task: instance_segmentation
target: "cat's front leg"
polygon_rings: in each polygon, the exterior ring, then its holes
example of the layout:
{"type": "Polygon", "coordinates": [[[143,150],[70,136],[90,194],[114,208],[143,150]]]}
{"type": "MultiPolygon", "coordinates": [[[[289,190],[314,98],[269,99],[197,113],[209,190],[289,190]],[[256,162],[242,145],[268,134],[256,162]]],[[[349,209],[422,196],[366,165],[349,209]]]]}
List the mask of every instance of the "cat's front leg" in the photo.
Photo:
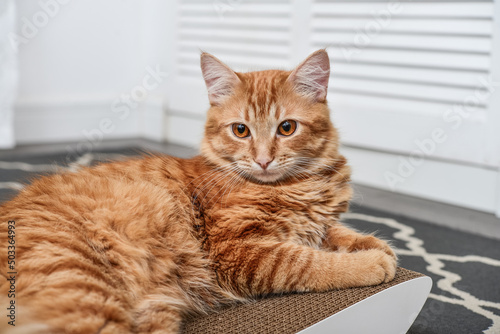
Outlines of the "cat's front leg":
{"type": "Polygon", "coordinates": [[[372,235],[366,235],[353,230],[339,223],[336,223],[327,230],[324,246],[334,251],[353,252],[362,250],[377,249],[381,250],[392,257],[397,261],[397,257],[390,245],[385,241],[378,238],[372,235]]]}
{"type": "Polygon", "coordinates": [[[180,298],[176,298],[175,293],[176,287],[172,287],[169,294],[165,293],[161,294],[145,296],[134,312],[135,324],[133,333],[142,334],[174,334],[179,333],[182,321],[181,313],[186,307],[185,303],[180,298]]]}
{"type": "Polygon", "coordinates": [[[321,251],[306,246],[289,243],[237,240],[239,241],[229,241],[219,244],[211,250],[211,255],[220,285],[225,289],[247,297],[273,293],[315,291],[326,291],[332,289],[374,285],[389,281],[394,278],[396,267],[396,261],[393,257],[378,249],[371,249],[350,253],[321,251]]]}

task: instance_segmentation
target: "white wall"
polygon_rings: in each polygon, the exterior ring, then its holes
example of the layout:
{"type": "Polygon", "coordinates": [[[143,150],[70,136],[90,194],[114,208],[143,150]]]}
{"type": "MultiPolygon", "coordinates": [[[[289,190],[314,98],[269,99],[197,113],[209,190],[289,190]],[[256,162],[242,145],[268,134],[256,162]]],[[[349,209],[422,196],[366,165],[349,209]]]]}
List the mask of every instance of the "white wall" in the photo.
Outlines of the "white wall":
{"type": "Polygon", "coordinates": [[[17,83],[17,60],[15,50],[10,43],[9,36],[12,32],[15,26],[15,9],[14,0],[0,1],[0,148],[10,148],[14,146],[14,135],[12,130],[13,120],[13,104],[17,83]]]}
{"type": "Polygon", "coordinates": [[[170,24],[168,6],[165,1],[108,0],[104,1],[94,0],[77,1],[73,0],[25,0],[18,2],[18,26],[20,83],[15,118],[15,134],[18,143],[44,142],[93,139],[95,143],[102,139],[143,136],[158,139],[163,137],[162,121],[164,99],[168,78],[163,74],[169,72],[168,33],[170,24]],[[156,81],[151,72],[162,72],[156,81]],[[126,95],[132,96],[131,103],[127,106],[126,95]]]}

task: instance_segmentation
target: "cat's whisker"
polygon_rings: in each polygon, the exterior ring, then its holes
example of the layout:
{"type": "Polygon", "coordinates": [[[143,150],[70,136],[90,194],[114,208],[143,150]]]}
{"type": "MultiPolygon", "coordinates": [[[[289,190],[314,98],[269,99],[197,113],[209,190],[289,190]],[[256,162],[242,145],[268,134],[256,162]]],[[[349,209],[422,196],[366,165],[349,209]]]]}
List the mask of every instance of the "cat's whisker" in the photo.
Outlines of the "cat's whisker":
{"type": "MultiPolygon", "coordinates": [[[[334,168],[334,166],[330,164],[326,164],[318,161],[319,160],[324,160],[320,158],[311,158],[299,157],[294,159],[296,161],[303,164],[314,164],[321,165],[328,168],[334,168]]],[[[341,159],[336,158],[336,159],[329,160],[329,162],[334,163],[335,163],[341,160],[341,159]]]]}
{"type": "MultiPolygon", "coordinates": [[[[227,201],[233,189],[241,183],[244,182],[244,177],[242,172],[240,171],[239,170],[238,175],[240,177],[236,177],[228,189],[226,189],[226,192],[229,188],[229,192],[227,193],[226,200],[224,206],[225,207],[227,207],[227,201]]],[[[222,196],[222,200],[224,197],[224,193],[222,196]]],[[[221,200],[221,204],[222,206],[222,202],[221,200]]]]}
{"type": "MultiPolygon", "coordinates": [[[[198,182],[197,183],[191,193],[191,197],[194,201],[196,199],[202,190],[207,184],[206,180],[211,180],[207,183],[210,184],[212,178],[213,177],[219,173],[219,170],[213,170],[211,171],[203,174],[204,178],[198,182]]],[[[188,186],[189,188],[190,184],[194,182],[196,180],[192,180],[188,186]]]]}
{"type": "Polygon", "coordinates": [[[200,175],[195,178],[185,186],[189,187],[193,182],[194,182],[203,177],[206,179],[207,174],[211,174],[216,173],[223,170],[235,165],[239,162],[235,161],[227,164],[215,167],[204,173],[200,175]]]}
{"type": "Polygon", "coordinates": [[[239,184],[239,183],[244,181],[244,173],[240,170],[238,170],[233,177],[229,180],[228,184],[225,185],[226,189],[224,191],[222,195],[222,198],[224,198],[226,191],[229,190],[229,192],[230,192],[233,186],[239,184]]]}
{"type": "Polygon", "coordinates": [[[294,174],[295,177],[299,178],[303,181],[307,180],[310,176],[311,175],[307,175],[309,174],[302,172],[304,171],[295,171],[294,174]]]}
{"type": "Polygon", "coordinates": [[[319,190],[322,190],[323,187],[328,186],[330,182],[328,178],[326,178],[320,174],[309,170],[299,166],[295,166],[292,170],[295,174],[303,177],[303,179],[309,178],[313,176],[317,176],[320,183],[316,186],[319,187],[319,190]]]}
{"type": "Polygon", "coordinates": [[[291,173],[290,173],[292,177],[299,178],[302,180],[306,180],[307,179],[307,175],[304,175],[301,170],[297,166],[293,166],[288,169],[291,173]]]}
{"type": "Polygon", "coordinates": [[[193,200],[196,201],[197,200],[199,196],[204,194],[204,197],[200,200],[200,204],[204,202],[205,199],[214,187],[224,180],[226,176],[225,174],[217,174],[214,178],[209,181],[210,182],[205,183],[203,187],[199,189],[195,196],[194,195],[193,200]]]}
{"type": "MultiPolygon", "coordinates": [[[[212,185],[212,188],[223,179],[224,175],[220,170],[216,170],[209,174],[203,181],[210,179],[210,181],[208,182],[203,183],[203,187],[199,188],[198,187],[193,190],[191,198],[192,206],[193,211],[194,211],[194,207],[198,200],[198,198],[202,193],[203,195],[204,190],[212,185]],[[219,174],[218,176],[215,175],[219,174]],[[212,177],[216,176],[215,178],[212,177]]],[[[203,199],[197,203],[199,206],[203,205],[203,200],[205,199],[203,199]]],[[[233,166],[225,166],[227,167],[223,169],[226,169],[230,171],[233,166]]],[[[206,197],[208,193],[204,195],[206,197]]]]}
{"type": "MultiPolygon", "coordinates": [[[[325,164],[320,162],[312,161],[310,160],[317,160],[317,158],[308,159],[304,158],[297,158],[296,161],[301,164],[308,166],[316,166],[323,167],[323,169],[324,169],[335,172],[342,176],[344,176],[343,174],[338,171],[335,167],[335,166],[325,164]]],[[[340,161],[340,159],[334,159],[333,163],[334,162],[340,161]]]]}
{"type": "MultiPolygon", "coordinates": [[[[233,163],[228,164],[215,169],[203,174],[207,176],[204,179],[199,182],[200,185],[203,184],[203,188],[199,188],[198,185],[197,185],[190,196],[196,198],[202,190],[212,182],[212,180],[209,181],[211,182],[206,183],[207,179],[208,180],[220,172],[229,171],[234,167],[236,166],[237,162],[233,162],[233,163]],[[196,194],[195,196],[195,191],[199,191],[196,194]]],[[[187,185],[189,186],[194,180],[187,185]]]]}
{"type": "MultiPolygon", "coordinates": [[[[227,175],[223,174],[222,174],[217,178],[217,182],[214,182],[212,186],[206,193],[201,202],[204,203],[206,198],[210,193],[214,187],[220,183],[222,181],[227,178],[227,175]]],[[[229,172],[236,172],[240,169],[236,166],[234,166],[227,171],[229,172]]],[[[207,204],[220,192],[222,188],[218,190],[216,194],[213,195],[207,203],[207,204]]]]}
{"type": "Polygon", "coordinates": [[[222,194],[219,199],[222,207],[222,202],[224,201],[224,197],[226,198],[224,206],[227,207],[227,201],[229,198],[229,196],[235,187],[236,187],[243,182],[245,181],[244,177],[241,172],[238,172],[236,176],[233,178],[226,184],[224,192],[222,194]],[[226,194],[227,191],[227,196],[226,194]]]}
{"type": "MultiPolygon", "coordinates": [[[[232,175],[230,179],[226,181],[222,187],[212,196],[208,200],[206,203],[209,204],[222,190],[228,186],[228,184],[232,184],[231,183],[235,178],[239,178],[238,170],[235,171],[237,172],[233,175],[232,175]]],[[[218,198],[221,199],[223,198],[223,194],[218,198]]],[[[213,204],[215,205],[218,201],[217,199],[213,204]]]]}
{"type": "Polygon", "coordinates": [[[302,171],[308,174],[318,176],[320,182],[317,185],[317,191],[321,192],[322,191],[326,189],[330,189],[331,186],[330,181],[328,178],[326,178],[323,176],[321,174],[310,171],[310,170],[305,169],[302,171]]]}

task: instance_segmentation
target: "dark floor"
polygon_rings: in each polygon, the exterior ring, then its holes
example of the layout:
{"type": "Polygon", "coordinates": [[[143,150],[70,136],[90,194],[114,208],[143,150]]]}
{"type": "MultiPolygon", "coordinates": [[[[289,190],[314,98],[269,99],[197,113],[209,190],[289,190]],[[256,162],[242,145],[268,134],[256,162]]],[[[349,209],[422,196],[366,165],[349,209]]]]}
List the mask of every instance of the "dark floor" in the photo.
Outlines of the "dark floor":
{"type": "MultiPolygon", "coordinates": [[[[359,230],[372,232],[392,242],[397,248],[401,266],[430,276],[434,283],[430,296],[421,312],[409,332],[413,334],[433,333],[500,333],[500,241],[437,226],[430,221],[422,221],[368,208],[362,205],[353,204],[350,213],[345,215],[344,221],[359,230]]],[[[75,170],[78,166],[94,164],[98,161],[121,158],[131,155],[139,154],[141,150],[133,149],[112,149],[78,155],[58,154],[38,154],[31,152],[13,152],[0,154],[0,201],[8,200],[33,178],[40,174],[51,173],[70,168],[75,170]]],[[[182,156],[190,155],[193,151],[181,147],[159,147],[159,151],[182,156]]]]}

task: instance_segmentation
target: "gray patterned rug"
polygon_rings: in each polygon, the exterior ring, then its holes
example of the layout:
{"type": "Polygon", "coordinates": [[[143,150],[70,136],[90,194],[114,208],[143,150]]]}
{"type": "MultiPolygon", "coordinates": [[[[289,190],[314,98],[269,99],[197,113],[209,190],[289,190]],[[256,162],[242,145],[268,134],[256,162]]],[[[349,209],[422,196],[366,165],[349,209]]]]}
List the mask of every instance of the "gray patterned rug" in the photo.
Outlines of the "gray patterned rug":
{"type": "MultiPolygon", "coordinates": [[[[392,241],[400,258],[400,266],[426,274],[433,279],[434,284],[428,300],[408,333],[414,334],[473,333],[500,333],[500,241],[469,234],[434,225],[429,222],[415,220],[385,212],[372,210],[361,206],[352,205],[351,212],[344,216],[344,221],[356,229],[367,232],[375,232],[379,236],[392,241]]],[[[98,162],[122,158],[141,153],[137,148],[124,150],[104,151],[90,153],[68,160],[65,154],[21,156],[17,155],[0,157],[0,202],[5,201],[12,197],[36,176],[66,170],[76,170],[80,167],[94,164],[98,162]]]]}

